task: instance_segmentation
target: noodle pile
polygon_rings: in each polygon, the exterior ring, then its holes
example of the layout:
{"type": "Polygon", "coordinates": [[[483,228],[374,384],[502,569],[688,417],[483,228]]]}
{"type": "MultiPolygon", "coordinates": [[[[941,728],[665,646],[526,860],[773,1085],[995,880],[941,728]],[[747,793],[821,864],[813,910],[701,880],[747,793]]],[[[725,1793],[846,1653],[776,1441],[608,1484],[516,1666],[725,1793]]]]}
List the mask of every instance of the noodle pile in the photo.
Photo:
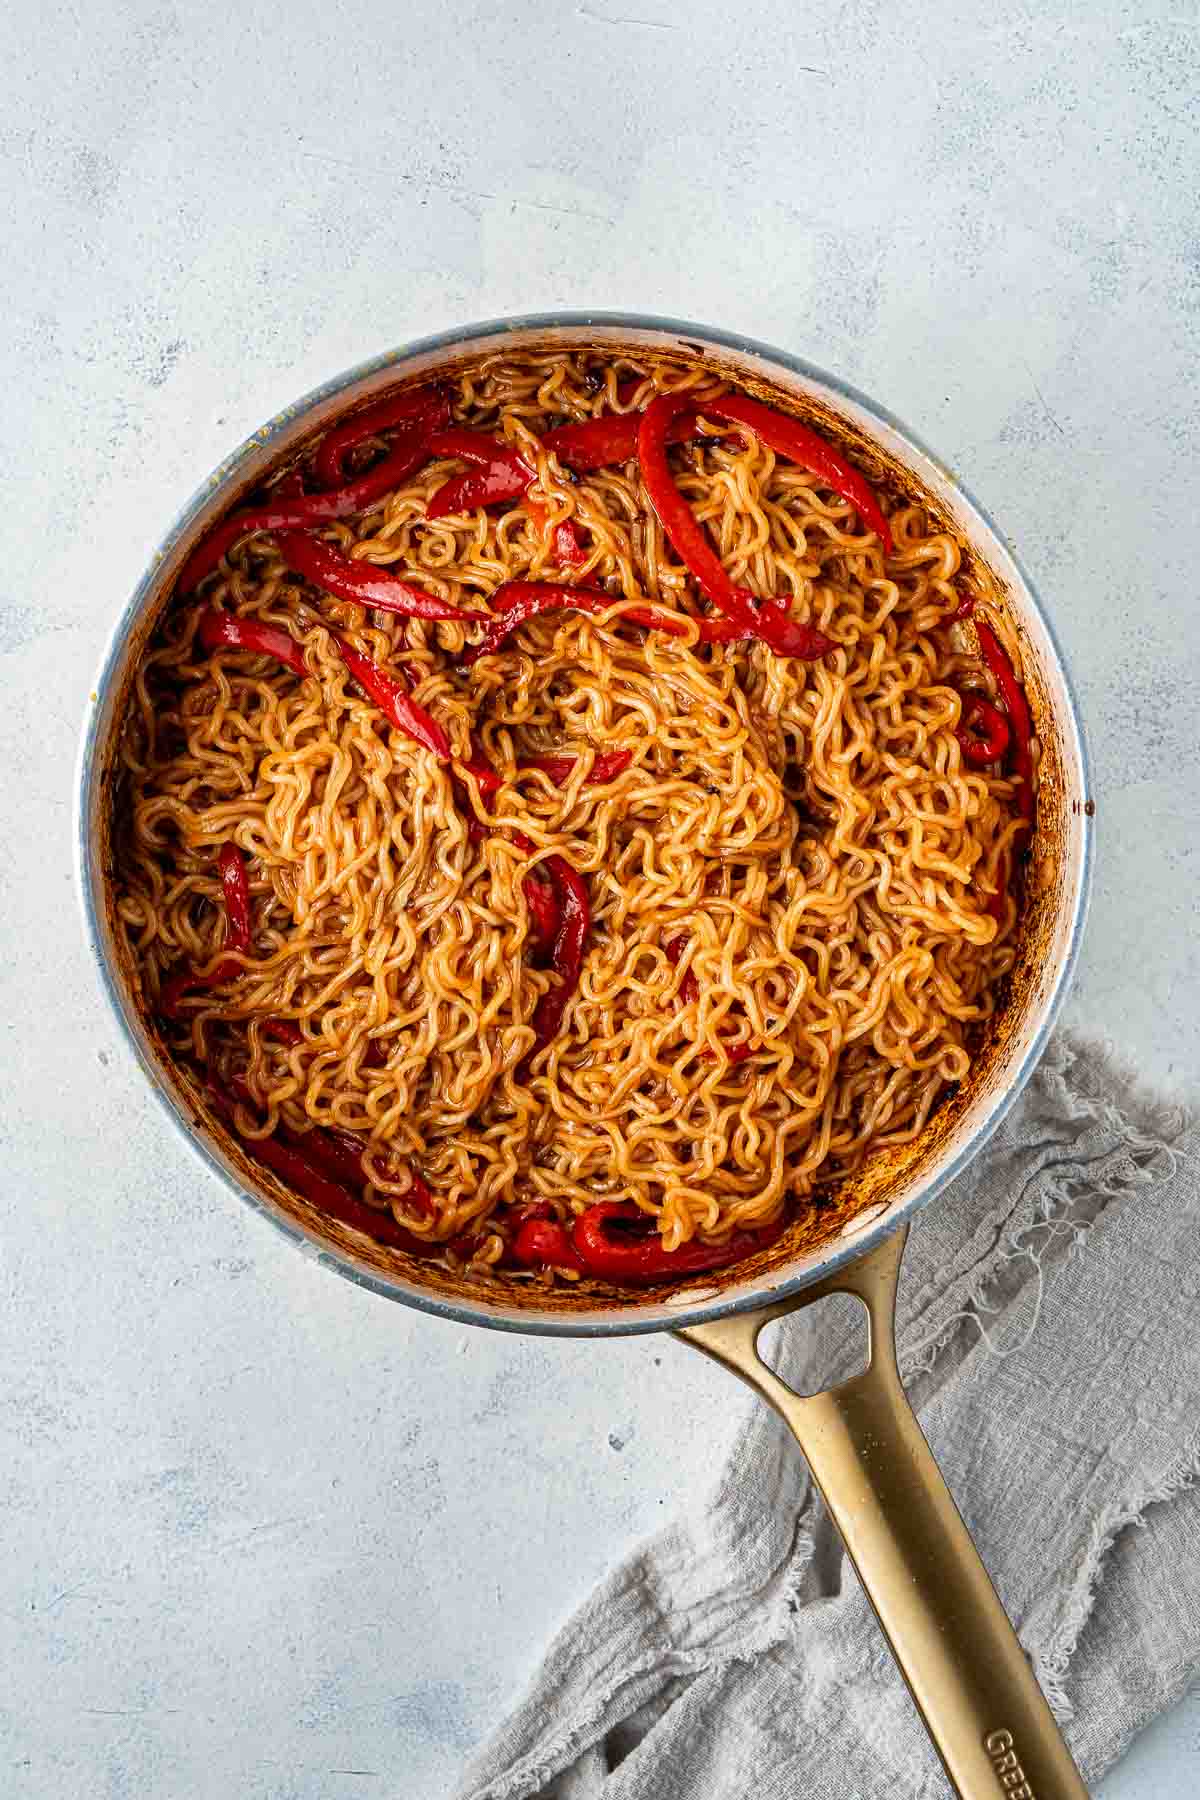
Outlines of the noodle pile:
{"type": "MultiPolygon", "coordinates": [[[[452,384],[455,422],[505,435],[539,470],[527,504],[427,522],[426,501],[461,463],[433,461],[366,515],[322,527],[328,542],[479,612],[507,579],[558,579],[607,588],[617,611],[599,618],[558,610],[521,627],[499,654],[459,668],[468,628],[369,612],[316,591],[289,571],[267,535],[244,540],[200,595],[176,602],[138,673],[123,742],[117,905],[151,1004],[180,963],[219,969],[224,933],[216,853],[232,840],[248,859],[253,943],[228,979],[190,995],[166,1030],[174,1054],[242,1082],[260,1105],[238,1109],[244,1136],[338,1126],[368,1139],[366,1200],[436,1243],[470,1233],[479,1267],[503,1258],[514,1204],[542,1200],[565,1222],[598,1200],[629,1201],[656,1222],[666,1249],[770,1222],[856,1170],[870,1151],[913,1139],[948,1086],[962,1080],[1013,953],[1015,902],[988,913],[1019,827],[1011,781],[966,765],[955,735],[965,691],[991,692],[966,623],[954,624],[959,546],[910,505],[888,509],[896,553],[888,558],[848,505],[745,431],[672,449],[675,478],[734,580],[819,627],[838,648],[814,664],[777,656],[759,642],[704,646],[621,622],[622,602],[696,613],[701,602],[645,500],[635,461],[573,478],[545,455],[539,438],[561,421],[644,406],[658,390],[719,391],[711,376],[671,364],[561,354],[485,361],[452,384]],[[528,1065],[535,1005],[557,978],[533,956],[523,878],[555,852],[587,878],[593,919],[579,987],[549,1048],[528,1065]],[[351,680],[326,627],[409,681],[465,761],[473,732],[505,784],[491,799],[390,724],[351,680]],[[267,657],[199,645],[195,622],[211,606],[291,628],[313,672],[305,681],[267,657]],[[581,570],[558,567],[554,526],[571,518],[589,558],[581,570]],[[596,754],[628,750],[631,764],[609,782],[586,782],[596,754]],[[577,758],[565,783],[517,764],[546,753],[577,758]],[[303,1038],[290,1046],[263,1035],[265,1018],[295,1021],[303,1038]],[[429,1185],[433,1215],[412,1205],[414,1171],[429,1185]]],[[[1007,622],[987,616],[1016,656],[1007,622]]]]}

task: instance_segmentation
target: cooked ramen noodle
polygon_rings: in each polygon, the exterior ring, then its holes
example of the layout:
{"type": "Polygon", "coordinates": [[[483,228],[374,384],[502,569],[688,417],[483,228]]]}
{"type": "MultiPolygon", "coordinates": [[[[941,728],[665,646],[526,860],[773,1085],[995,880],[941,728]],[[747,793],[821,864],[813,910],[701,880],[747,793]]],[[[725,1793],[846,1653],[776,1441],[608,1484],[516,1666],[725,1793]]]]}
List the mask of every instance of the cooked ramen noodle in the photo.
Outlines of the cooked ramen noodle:
{"type": "Polygon", "coordinates": [[[960,577],[960,544],[916,505],[878,495],[836,442],[693,364],[567,353],[486,359],[448,383],[391,392],[330,432],[198,546],[137,676],[121,745],[116,902],[145,993],[173,1055],[195,1067],[218,1111],[253,1154],[314,1205],[387,1245],[531,1282],[650,1283],[724,1265],[759,1247],[878,1151],[913,1140],[940,1098],[967,1075],[1013,958],[1020,859],[1031,827],[1033,750],[1015,633],[960,577]]]}

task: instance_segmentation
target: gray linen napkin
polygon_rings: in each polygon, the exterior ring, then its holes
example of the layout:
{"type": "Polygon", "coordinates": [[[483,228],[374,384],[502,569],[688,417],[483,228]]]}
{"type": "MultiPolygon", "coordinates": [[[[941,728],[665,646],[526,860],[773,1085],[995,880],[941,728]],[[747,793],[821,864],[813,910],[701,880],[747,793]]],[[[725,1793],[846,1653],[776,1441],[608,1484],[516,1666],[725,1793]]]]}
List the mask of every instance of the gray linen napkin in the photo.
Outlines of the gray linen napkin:
{"type": "MultiPolygon", "coordinates": [[[[897,1324],[901,1368],[939,1462],[1085,1774],[1094,1781],[1150,1718],[1180,1695],[1200,1667],[1200,1493],[1192,1485],[1200,1460],[1200,1134],[1180,1108],[1148,1100],[1100,1049],[1060,1034],[1001,1133],[952,1190],[915,1222],[906,1257],[897,1324]]],[[[950,1791],[793,1442],[769,1408],[755,1407],[707,1503],[638,1550],[609,1576],[555,1639],[526,1699],[472,1760],[457,1800],[727,1800],[752,1792],[758,1800],[934,1799],[950,1791]]],[[[847,1349],[811,1316],[786,1322],[775,1364],[793,1386],[846,1371],[847,1349]]]]}

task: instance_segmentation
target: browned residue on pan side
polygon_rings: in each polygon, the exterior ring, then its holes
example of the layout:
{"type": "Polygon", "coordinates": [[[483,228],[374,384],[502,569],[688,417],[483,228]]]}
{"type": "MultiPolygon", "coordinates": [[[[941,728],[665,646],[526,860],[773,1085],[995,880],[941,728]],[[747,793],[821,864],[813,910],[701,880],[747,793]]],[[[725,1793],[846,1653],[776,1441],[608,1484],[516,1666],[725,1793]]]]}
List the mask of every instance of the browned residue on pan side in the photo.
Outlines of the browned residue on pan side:
{"type": "MultiPolygon", "coordinates": [[[[833,1243],[857,1214],[889,1200],[899,1183],[936,1155],[969,1104],[1004,1079],[1001,1066],[1019,1021],[1053,974],[1052,943],[1063,878],[1067,801],[1061,745],[1053,727],[1044,680],[1022,634],[1023,679],[1040,744],[1036,827],[1025,883],[1017,963],[967,1082],[943,1101],[916,1142],[877,1153],[859,1173],[804,1210],[781,1240],[764,1253],[729,1270],[635,1294],[596,1283],[546,1285],[546,1278],[515,1279],[457,1274],[372,1243],[311,1207],[256,1163],[211,1113],[191,1072],[181,1072],[168,1058],[154,1022],[146,1013],[137,970],[114,914],[113,849],[119,791],[115,779],[117,730],[102,753],[103,780],[113,794],[100,827],[106,910],[123,982],[145,1020],[161,1072],[182,1100],[184,1110],[218,1142],[248,1189],[266,1194],[274,1207],[324,1247],[382,1281],[418,1285],[445,1302],[477,1307],[491,1300],[508,1308],[568,1315],[617,1308],[634,1311],[695,1287],[708,1292],[732,1276],[764,1286],[782,1277],[796,1260],[833,1243]]],[[[719,356],[651,352],[639,345],[549,341],[543,351],[591,349],[609,359],[623,355],[637,363],[703,368],[833,436],[889,498],[920,504],[943,529],[954,532],[953,522],[919,477],[832,405],[797,396],[746,374],[719,356]]],[[[995,573],[956,532],[964,552],[959,586],[977,599],[1007,613],[1005,589],[995,573]]],[[[524,344],[520,351],[449,357],[436,370],[396,381],[397,388],[453,376],[499,357],[540,353],[524,344]]],[[[134,670],[170,600],[164,591],[137,630],[137,655],[130,657],[115,720],[124,720],[134,670]]],[[[294,463],[314,439],[297,429],[266,473],[294,463]]],[[[249,475],[229,509],[265,479],[261,472],[249,475]]],[[[363,404],[374,404],[384,390],[377,387],[363,404]]]]}

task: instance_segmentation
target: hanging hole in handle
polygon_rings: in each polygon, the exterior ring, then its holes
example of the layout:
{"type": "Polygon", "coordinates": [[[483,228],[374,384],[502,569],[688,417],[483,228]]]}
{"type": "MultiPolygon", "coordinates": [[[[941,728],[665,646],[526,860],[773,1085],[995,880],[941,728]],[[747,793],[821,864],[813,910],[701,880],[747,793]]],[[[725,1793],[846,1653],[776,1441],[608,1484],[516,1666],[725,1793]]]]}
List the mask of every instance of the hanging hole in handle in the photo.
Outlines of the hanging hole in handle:
{"type": "Polygon", "coordinates": [[[855,1295],[838,1292],[815,1301],[796,1312],[769,1322],[758,1335],[757,1350],[764,1363],[796,1394],[809,1397],[839,1385],[868,1369],[871,1360],[869,1315],[865,1304],[855,1295]]]}

